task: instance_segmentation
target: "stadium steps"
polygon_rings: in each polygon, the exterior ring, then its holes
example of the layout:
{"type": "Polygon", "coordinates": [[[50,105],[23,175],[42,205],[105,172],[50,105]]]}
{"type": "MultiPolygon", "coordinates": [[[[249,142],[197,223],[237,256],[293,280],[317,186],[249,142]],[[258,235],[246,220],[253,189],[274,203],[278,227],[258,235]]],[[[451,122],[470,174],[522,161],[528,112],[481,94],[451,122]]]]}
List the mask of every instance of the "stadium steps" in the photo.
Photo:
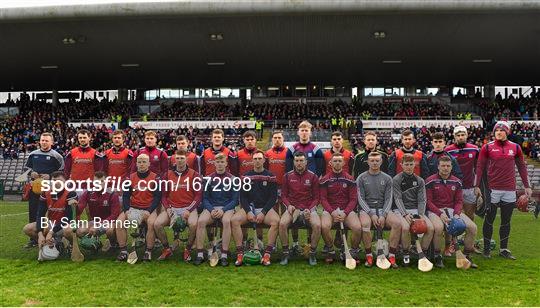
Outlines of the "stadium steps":
{"type": "Polygon", "coordinates": [[[527,165],[534,165],[536,169],[540,169],[540,161],[535,160],[530,158],[527,158],[526,161],[527,165]]]}
{"type": "Polygon", "coordinates": [[[257,148],[262,150],[265,151],[271,147],[271,137],[272,129],[268,128],[266,128],[263,130],[263,134],[262,138],[258,139],[257,144],[257,148]]]}
{"type": "Polygon", "coordinates": [[[22,189],[24,184],[13,180],[24,171],[24,165],[29,154],[27,153],[23,153],[19,155],[18,159],[0,159],[0,180],[4,180],[4,188],[6,193],[19,193],[22,189]]]}

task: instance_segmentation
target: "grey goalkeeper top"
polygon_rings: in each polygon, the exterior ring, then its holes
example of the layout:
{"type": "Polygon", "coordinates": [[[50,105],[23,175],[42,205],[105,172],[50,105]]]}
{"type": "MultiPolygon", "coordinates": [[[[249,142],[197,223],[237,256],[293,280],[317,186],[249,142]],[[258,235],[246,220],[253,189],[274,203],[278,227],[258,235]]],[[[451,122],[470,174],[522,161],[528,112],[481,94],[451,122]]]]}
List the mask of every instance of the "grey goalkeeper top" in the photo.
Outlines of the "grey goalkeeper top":
{"type": "Polygon", "coordinates": [[[393,193],[394,203],[402,215],[406,215],[407,214],[406,210],[417,209],[419,215],[425,215],[426,207],[426,189],[424,180],[420,177],[414,174],[409,175],[402,171],[393,178],[393,193]]]}
{"type": "Polygon", "coordinates": [[[379,215],[385,216],[391,210],[392,202],[392,178],[384,172],[380,172],[376,174],[370,174],[368,170],[359,175],[356,181],[358,192],[358,199],[361,209],[371,216],[376,214],[376,210],[379,209],[379,215]]]}

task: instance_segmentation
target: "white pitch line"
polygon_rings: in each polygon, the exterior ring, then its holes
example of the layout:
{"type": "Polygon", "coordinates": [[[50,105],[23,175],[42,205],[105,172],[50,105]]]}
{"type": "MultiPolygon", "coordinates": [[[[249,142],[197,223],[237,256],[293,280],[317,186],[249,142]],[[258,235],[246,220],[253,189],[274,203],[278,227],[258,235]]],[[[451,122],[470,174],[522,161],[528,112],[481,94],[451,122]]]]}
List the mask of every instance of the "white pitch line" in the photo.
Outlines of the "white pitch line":
{"type": "Polygon", "coordinates": [[[10,214],[0,215],[0,218],[6,217],[15,216],[26,214],[28,214],[28,212],[24,212],[20,213],[10,214]]]}

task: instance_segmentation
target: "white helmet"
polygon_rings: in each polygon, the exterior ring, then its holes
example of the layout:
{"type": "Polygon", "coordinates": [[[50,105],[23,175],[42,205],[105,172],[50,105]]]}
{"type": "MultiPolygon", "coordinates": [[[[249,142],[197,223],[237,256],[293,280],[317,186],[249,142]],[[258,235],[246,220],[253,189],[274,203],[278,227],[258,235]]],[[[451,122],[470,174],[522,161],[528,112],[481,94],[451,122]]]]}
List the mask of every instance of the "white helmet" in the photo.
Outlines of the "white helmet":
{"type": "Polygon", "coordinates": [[[38,258],[38,261],[44,261],[53,260],[57,259],[60,253],[54,244],[51,248],[49,245],[44,245],[40,250],[38,258]]]}
{"type": "Polygon", "coordinates": [[[142,211],[138,209],[134,209],[132,208],[127,212],[127,216],[128,220],[132,221],[136,221],[136,223],[137,225],[141,223],[142,219],[142,211]]]}

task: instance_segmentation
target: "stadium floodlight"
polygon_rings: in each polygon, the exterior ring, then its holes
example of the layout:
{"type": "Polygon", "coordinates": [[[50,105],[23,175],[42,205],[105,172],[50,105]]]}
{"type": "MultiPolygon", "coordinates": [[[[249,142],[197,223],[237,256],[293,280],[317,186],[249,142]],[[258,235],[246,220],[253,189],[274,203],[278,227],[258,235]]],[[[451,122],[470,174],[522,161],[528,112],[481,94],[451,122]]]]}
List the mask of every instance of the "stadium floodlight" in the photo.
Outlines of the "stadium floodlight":
{"type": "Polygon", "coordinates": [[[219,41],[223,40],[223,34],[211,34],[210,37],[211,40],[214,41],[219,41]]]}
{"type": "Polygon", "coordinates": [[[472,62],[475,63],[491,63],[492,61],[492,59],[473,59],[472,62]]]}
{"type": "Polygon", "coordinates": [[[77,41],[72,37],[67,37],[62,40],[63,44],[67,45],[71,45],[76,43],[77,41]]]}
{"type": "Polygon", "coordinates": [[[386,38],[386,33],[383,31],[377,31],[373,33],[373,37],[376,39],[382,39],[386,38]]]}
{"type": "Polygon", "coordinates": [[[137,67],[141,66],[137,63],[129,63],[125,64],[121,64],[121,67],[137,67]]]}
{"type": "Polygon", "coordinates": [[[58,66],[56,65],[43,65],[39,68],[44,69],[58,69],[58,66]]]}
{"type": "Polygon", "coordinates": [[[383,60],[382,63],[385,64],[401,64],[402,62],[402,60],[383,60]]]}
{"type": "Polygon", "coordinates": [[[210,66],[221,66],[225,65],[225,62],[208,62],[207,65],[210,66]]]}

